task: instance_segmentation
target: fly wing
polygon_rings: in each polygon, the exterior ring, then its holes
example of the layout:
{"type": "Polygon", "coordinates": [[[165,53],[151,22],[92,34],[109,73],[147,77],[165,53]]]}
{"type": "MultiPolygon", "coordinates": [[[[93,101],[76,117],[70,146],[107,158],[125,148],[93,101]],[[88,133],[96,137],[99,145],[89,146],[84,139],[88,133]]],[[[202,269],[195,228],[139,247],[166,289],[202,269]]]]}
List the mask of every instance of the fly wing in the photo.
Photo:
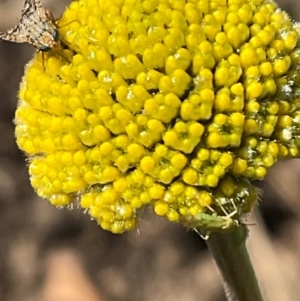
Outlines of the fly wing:
{"type": "Polygon", "coordinates": [[[27,42],[26,36],[23,34],[21,29],[19,25],[16,25],[11,29],[4,33],[0,32],[0,40],[4,40],[12,42],[21,43],[27,42]]]}
{"type": "Polygon", "coordinates": [[[50,38],[51,42],[54,38],[56,27],[51,18],[48,14],[46,10],[42,6],[40,0],[25,0],[24,8],[23,8],[19,24],[14,27],[10,30],[5,33],[0,33],[0,40],[5,40],[13,42],[22,43],[26,42],[30,44],[39,49],[43,48],[44,46],[51,47],[47,44],[49,43],[48,39],[50,38]],[[43,36],[46,35],[46,38],[43,36]]]}
{"type": "Polygon", "coordinates": [[[24,7],[21,14],[22,17],[21,18],[30,16],[30,15],[34,14],[38,14],[43,17],[47,17],[47,15],[46,11],[42,5],[43,4],[39,1],[41,0],[25,0],[24,7]]]}
{"type": "Polygon", "coordinates": [[[39,0],[25,0],[24,7],[21,14],[21,18],[18,25],[15,26],[11,29],[4,33],[0,33],[0,40],[4,40],[19,43],[28,42],[27,37],[22,25],[26,19],[28,19],[32,14],[36,13],[37,9],[38,9],[42,8],[41,4],[39,0]]]}
{"type": "Polygon", "coordinates": [[[11,29],[4,33],[0,32],[0,40],[4,40],[12,42],[21,43],[28,42],[28,36],[24,30],[24,28],[23,24],[25,24],[29,17],[36,13],[37,9],[42,8],[41,3],[37,0],[25,0],[25,2],[24,7],[22,11],[20,20],[18,25],[15,26],[11,29]]]}
{"type": "Polygon", "coordinates": [[[43,7],[40,1],[38,0],[25,0],[24,7],[22,11],[22,17],[23,15],[24,14],[28,14],[29,12],[29,14],[42,8],[43,10],[43,7]]]}

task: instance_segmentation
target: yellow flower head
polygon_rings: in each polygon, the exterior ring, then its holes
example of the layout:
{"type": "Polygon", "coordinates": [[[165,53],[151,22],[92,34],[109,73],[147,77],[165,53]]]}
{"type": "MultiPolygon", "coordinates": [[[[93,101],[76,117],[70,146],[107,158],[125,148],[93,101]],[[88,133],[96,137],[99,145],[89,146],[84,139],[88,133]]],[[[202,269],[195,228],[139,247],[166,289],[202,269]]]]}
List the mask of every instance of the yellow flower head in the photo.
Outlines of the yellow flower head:
{"type": "Polygon", "coordinates": [[[157,215],[164,216],[172,222],[182,222],[192,226],[202,213],[206,216],[233,217],[237,220],[251,209],[257,198],[257,192],[249,181],[264,178],[272,165],[279,159],[299,156],[300,141],[298,134],[300,129],[299,66],[299,28],[271,0],[80,0],[72,2],[57,24],[63,48],[43,55],[39,53],[28,65],[20,88],[20,101],[16,114],[16,133],[18,146],[29,156],[31,181],[39,196],[46,198],[55,206],[65,206],[78,201],[100,225],[104,229],[117,233],[135,228],[140,208],[150,204],[157,215]]]}

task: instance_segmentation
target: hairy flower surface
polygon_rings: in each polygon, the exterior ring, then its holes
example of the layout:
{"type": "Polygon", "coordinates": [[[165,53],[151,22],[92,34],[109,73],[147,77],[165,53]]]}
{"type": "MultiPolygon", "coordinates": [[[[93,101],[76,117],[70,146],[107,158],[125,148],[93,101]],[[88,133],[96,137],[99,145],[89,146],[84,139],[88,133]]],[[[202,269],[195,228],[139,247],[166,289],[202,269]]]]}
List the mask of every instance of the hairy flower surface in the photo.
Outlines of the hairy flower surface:
{"type": "Polygon", "coordinates": [[[300,109],[299,27],[270,0],[80,0],[71,3],[57,24],[63,46],[61,50],[37,55],[27,66],[20,91],[20,100],[16,115],[16,133],[18,146],[28,154],[31,182],[40,197],[47,198],[54,206],[65,206],[77,202],[105,229],[117,234],[135,228],[140,209],[146,205],[152,205],[155,213],[173,222],[182,222],[188,225],[209,228],[199,220],[199,216],[219,217],[222,223],[228,215],[238,221],[243,214],[250,212],[257,198],[257,192],[249,181],[263,178],[278,159],[299,157],[300,109]]]}

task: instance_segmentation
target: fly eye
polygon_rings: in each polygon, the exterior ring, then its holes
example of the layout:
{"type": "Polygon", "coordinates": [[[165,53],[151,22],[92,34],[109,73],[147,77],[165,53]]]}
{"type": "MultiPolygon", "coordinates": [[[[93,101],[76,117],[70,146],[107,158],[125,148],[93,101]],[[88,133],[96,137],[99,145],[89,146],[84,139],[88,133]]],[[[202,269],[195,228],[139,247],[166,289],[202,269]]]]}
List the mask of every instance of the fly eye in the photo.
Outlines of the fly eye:
{"type": "Polygon", "coordinates": [[[47,51],[51,50],[51,48],[47,46],[42,46],[38,49],[43,52],[47,52],[47,51]]]}
{"type": "Polygon", "coordinates": [[[54,30],[53,39],[57,42],[59,39],[59,34],[57,30],[56,29],[54,30]]]}

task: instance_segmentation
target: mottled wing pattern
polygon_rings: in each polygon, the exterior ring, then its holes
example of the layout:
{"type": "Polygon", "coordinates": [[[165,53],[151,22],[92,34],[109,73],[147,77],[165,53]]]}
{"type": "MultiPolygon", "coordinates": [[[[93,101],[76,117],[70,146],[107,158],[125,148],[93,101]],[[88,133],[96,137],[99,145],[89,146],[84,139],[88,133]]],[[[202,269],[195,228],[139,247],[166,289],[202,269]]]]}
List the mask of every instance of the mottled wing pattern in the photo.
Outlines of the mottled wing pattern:
{"type": "Polygon", "coordinates": [[[0,40],[4,40],[18,43],[22,43],[27,42],[26,36],[22,35],[22,33],[20,33],[20,28],[18,24],[11,29],[4,33],[0,32],[0,40]]]}
{"type": "Polygon", "coordinates": [[[39,4],[40,5],[41,5],[39,1],[37,0],[25,0],[24,7],[21,14],[22,16],[29,13],[29,14],[37,10],[39,4]]]}
{"type": "Polygon", "coordinates": [[[39,0],[25,0],[25,4],[23,9],[22,12],[22,17],[24,16],[28,16],[34,14],[34,13],[38,13],[40,16],[45,17],[47,16],[46,12],[42,4],[39,0]]]}
{"type": "MultiPolygon", "coordinates": [[[[36,9],[42,8],[42,4],[41,4],[40,0],[25,0],[24,8],[23,11],[25,11],[27,6],[27,8],[31,8],[29,7],[33,8],[33,10],[38,10],[36,9]]],[[[23,12],[22,13],[23,15],[23,12]]]]}
{"type": "Polygon", "coordinates": [[[42,8],[43,9],[39,0],[25,0],[24,8],[23,9],[21,14],[21,18],[18,25],[15,26],[11,29],[4,33],[0,32],[0,40],[4,40],[13,42],[20,43],[28,42],[28,38],[23,26],[25,22],[24,21],[34,14],[37,10],[38,9],[42,8]]]}
{"type": "Polygon", "coordinates": [[[22,43],[26,42],[30,44],[39,49],[44,49],[42,48],[46,46],[43,40],[43,36],[45,32],[49,34],[50,38],[54,36],[55,26],[52,20],[49,16],[39,0],[25,0],[25,2],[18,25],[13,28],[5,33],[0,33],[0,39],[9,41],[13,42],[22,43]]]}

